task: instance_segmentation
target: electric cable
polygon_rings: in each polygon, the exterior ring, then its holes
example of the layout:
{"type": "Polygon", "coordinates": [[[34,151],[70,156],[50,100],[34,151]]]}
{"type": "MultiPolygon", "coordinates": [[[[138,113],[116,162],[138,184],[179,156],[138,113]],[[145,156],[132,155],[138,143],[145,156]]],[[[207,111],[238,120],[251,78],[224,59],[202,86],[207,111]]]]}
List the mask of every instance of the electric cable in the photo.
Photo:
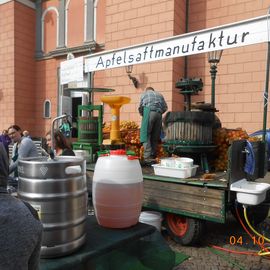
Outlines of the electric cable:
{"type": "Polygon", "coordinates": [[[248,255],[258,256],[258,252],[246,251],[240,251],[232,250],[225,248],[213,245],[211,246],[214,248],[222,251],[226,251],[226,252],[235,254],[248,255]]]}
{"type": "MultiPolygon", "coordinates": [[[[247,223],[249,227],[256,235],[269,242],[270,242],[270,239],[269,239],[263,235],[257,232],[251,225],[248,219],[247,214],[246,207],[247,206],[243,205],[244,211],[244,216],[247,223]]],[[[264,247],[263,249],[258,252],[258,255],[261,256],[270,256],[270,251],[268,249],[264,247]],[[265,250],[267,251],[262,251],[265,250]]],[[[266,258],[270,259],[269,257],[266,258]]]]}
{"type": "MultiPolygon", "coordinates": [[[[258,253],[259,256],[268,256],[270,253],[268,249],[262,244],[257,240],[256,240],[255,236],[250,233],[244,224],[240,217],[239,212],[236,204],[236,207],[235,205],[237,217],[242,226],[246,232],[247,232],[251,239],[253,239],[255,244],[256,243],[259,247],[260,245],[261,250],[258,253]]],[[[247,223],[247,224],[251,226],[247,216],[246,208],[243,205],[244,209],[244,216],[247,223]]],[[[268,259],[270,259],[269,257],[265,257],[268,259]]],[[[264,240],[264,237],[263,238],[264,240]]]]}
{"type": "MultiPolygon", "coordinates": [[[[237,207],[237,203],[236,201],[235,207],[237,218],[243,228],[253,241],[259,246],[260,246],[261,250],[258,252],[239,251],[232,250],[221,247],[214,245],[212,245],[212,248],[230,253],[244,255],[261,256],[265,256],[265,258],[270,259],[269,257],[267,257],[270,253],[268,249],[256,239],[254,235],[252,235],[246,227],[241,218],[237,207]]],[[[246,212],[246,216],[247,218],[247,214],[246,212]]]]}
{"type": "Polygon", "coordinates": [[[255,243],[259,246],[261,247],[261,249],[268,251],[267,248],[264,247],[264,245],[257,241],[256,238],[254,238],[254,234],[253,236],[246,227],[241,218],[237,207],[237,204],[235,205],[236,213],[238,220],[243,228],[250,237],[252,239],[255,239],[255,243]]]}
{"type": "Polygon", "coordinates": [[[261,237],[267,241],[268,242],[270,242],[270,239],[256,231],[251,225],[248,219],[247,214],[246,207],[247,206],[243,205],[244,211],[244,216],[247,223],[249,227],[257,236],[261,237]]]}

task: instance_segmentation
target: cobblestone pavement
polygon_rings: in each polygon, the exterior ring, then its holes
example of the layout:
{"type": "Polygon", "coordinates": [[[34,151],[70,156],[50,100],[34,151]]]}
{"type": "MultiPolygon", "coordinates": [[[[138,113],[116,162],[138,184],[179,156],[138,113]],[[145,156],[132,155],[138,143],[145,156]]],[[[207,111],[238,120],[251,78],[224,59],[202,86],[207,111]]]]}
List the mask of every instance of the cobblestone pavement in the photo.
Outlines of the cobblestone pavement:
{"type": "MultiPolygon", "coordinates": [[[[180,246],[182,245],[177,244],[165,234],[166,239],[173,250],[178,251],[190,256],[188,259],[174,269],[175,270],[252,270],[270,270],[270,259],[263,258],[262,256],[254,256],[250,255],[234,254],[222,251],[218,251],[212,248],[213,245],[232,250],[243,251],[253,251],[257,252],[261,249],[258,246],[253,244],[253,241],[244,230],[235,218],[231,216],[227,220],[226,224],[222,224],[207,222],[206,225],[206,231],[202,239],[201,244],[196,247],[180,246]],[[239,239],[240,236],[243,242],[242,244],[232,244],[234,239],[239,239]],[[216,251],[219,255],[215,254],[216,251]]],[[[270,227],[270,218],[265,222],[269,225],[268,230],[270,227]]]]}

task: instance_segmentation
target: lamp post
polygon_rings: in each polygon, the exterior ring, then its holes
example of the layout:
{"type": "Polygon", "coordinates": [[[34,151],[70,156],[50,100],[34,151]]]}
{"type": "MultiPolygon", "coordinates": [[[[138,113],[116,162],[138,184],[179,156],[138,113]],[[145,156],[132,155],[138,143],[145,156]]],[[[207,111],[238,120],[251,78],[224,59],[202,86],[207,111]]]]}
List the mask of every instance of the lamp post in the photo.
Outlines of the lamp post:
{"type": "Polygon", "coordinates": [[[222,54],[223,50],[216,50],[218,51],[214,51],[208,52],[208,61],[210,64],[211,83],[211,104],[214,109],[215,107],[215,82],[217,70],[217,65],[220,61],[222,54]]]}

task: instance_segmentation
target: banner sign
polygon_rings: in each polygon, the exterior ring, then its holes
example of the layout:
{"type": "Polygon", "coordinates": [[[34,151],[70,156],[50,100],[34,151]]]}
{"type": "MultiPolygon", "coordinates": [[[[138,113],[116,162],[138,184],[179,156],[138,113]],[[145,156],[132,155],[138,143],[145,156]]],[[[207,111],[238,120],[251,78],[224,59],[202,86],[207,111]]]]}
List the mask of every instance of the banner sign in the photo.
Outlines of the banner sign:
{"type": "Polygon", "coordinates": [[[60,83],[61,85],[66,84],[72,82],[79,82],[83,81],[84,77],[83,66],[83,57],[80,57],[65,61],[64,61],[60,63],[60,83]]]}
{"type": "Polygon", "coordinates": [[[123,48],[94,54],[85,57],[85,72],[90,72],[132,65],[184,56],[208,52],[210,51],[221,50],[238,47],[265,42],[269,40],[268,26],[270,18],[267,16],[263,16],[230,24],[202,30],[155,41],[123,48]]]}

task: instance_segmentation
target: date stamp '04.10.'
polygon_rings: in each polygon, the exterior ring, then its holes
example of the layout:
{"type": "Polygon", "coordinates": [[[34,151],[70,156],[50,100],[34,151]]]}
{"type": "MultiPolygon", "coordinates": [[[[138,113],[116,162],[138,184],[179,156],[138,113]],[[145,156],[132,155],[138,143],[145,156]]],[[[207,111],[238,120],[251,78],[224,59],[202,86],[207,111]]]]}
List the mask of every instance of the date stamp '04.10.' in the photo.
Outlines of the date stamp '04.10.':
{"type": "Polygon", "coordinates": [[[249,243],[255,245],[263,245],[265,240],[264,239],[262,236],[252,236],[251,238],[240,236],[242,235],[238,236],[231,235],[229,238],[229,244],[232,245],[237,245],[241,246],[246,244],[249,243]]]}

